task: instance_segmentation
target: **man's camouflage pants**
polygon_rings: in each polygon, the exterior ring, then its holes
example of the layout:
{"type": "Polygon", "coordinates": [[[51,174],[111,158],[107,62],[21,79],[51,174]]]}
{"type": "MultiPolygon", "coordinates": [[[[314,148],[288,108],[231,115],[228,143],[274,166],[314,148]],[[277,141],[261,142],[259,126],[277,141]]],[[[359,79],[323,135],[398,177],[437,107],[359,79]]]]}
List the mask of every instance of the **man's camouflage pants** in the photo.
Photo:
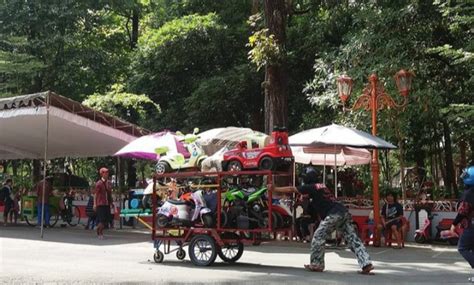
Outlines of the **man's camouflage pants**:
{"type": "Polygon", "coordinates": [[[370,257],[360,238],[357,235],[352,224],[352,216],[347,212],[343,213],[337,213],[328,215],[324,220],[322,220],[318,228],[314,234],[311,245],[311,254],[310,256],[312,265],[316,265],[324,267],[324,256],[326,239],[336,230],[342,232],[346,242],[349,246],[351,250],[356,255],[359,266],[362,268],[367,265],[371,264],[370,257]]]}

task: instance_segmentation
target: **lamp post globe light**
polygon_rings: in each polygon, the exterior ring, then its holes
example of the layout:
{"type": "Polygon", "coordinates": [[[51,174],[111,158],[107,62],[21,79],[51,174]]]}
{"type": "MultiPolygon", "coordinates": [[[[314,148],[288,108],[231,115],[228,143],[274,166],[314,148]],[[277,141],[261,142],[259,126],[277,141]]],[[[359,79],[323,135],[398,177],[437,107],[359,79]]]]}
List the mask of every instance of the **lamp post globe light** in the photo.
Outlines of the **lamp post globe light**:
{"type": "MultiPolygon", "coordinates": [[[[396,101],[385,92],[383,85],[379,84],[378,78],[376,74],[371,74],[368,78],[369,82],[363,90],[362,94],[358,97],[354,104],[351,108],[347,108],[346,105],[352,93],[353,81],[349,76],[345,75],[340,76],[337,80],[338,95],[343,105],[344,110],[350,109],[354,110],[363,109],[367,111],[371,111],[372,123],[372,135],[377,136],[377,111],[384,109],[392,109],[390,108],[400,109],[404,108],[408,102],[408,96],[411,90],[411,84],[414,73],[402,69],[395,74],[394,78],[399,92],[403,99],[402,104],[397,104],[396,101]]],[[[373,151],[371,164],[373,196],[373,203],[374,219],[375,225],[380,224],[380,207],[379,203],[380,199],[379,190],[379,171],[378,150],[374,149],[373,151]]]]}

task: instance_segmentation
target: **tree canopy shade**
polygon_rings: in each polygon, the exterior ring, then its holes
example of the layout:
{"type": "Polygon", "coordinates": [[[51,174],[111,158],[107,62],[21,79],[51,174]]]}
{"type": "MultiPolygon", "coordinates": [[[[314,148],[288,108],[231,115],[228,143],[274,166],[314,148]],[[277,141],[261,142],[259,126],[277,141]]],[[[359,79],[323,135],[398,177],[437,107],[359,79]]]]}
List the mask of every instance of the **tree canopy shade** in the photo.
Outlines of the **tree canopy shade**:
{"type": "Polygon", "coordinates": [[[37,159],[44,158],[46,136],[48,136],[48,159],[68,156],[75,157],[85,157],[108,156],[113,154],[122,147],[137,137],[149,133],[146,130],[102,112],[96,111],[84,106],[79,103],[51,92],[39,93],[9,98],[0,100],[0,159],[37,159]],[[46,130],[49,119],[49,131],[46,130]]]}
{"type": "Polygon", "coordinates": [[[38,1],[10,0],[0,2],[0,97],[40,92],[50,90],[104,111],[157,132],[164,129],[190,131],[195,127],[206,129],[228,126],[247,127],[261,131],[265,131],[265,118],[277,125],[286,124],[290,133],[335,123],[367,131],[371,122],[367,112],[342,112],[335,83],[338,76],[345,73],[354,79],[353,95],[348,105],[361,93],[370,74],[375,72],[389,94],[399,99],[392,76],[400,69],[412,70],[416,75],[408,105],[403,111],[391,110],[378,113],[379,135],[396,144],[398,149],[381,158],[384,162],[382,171],[386,181],[401,168],[415,164],[426,169],[439,189],[446,188],[446,194],[455,194],[457,172],[474,159],[474,137],[472,133],[472,114],[474,82],[474,2],[462,0],[337,0],[128,0],[38,1]]]}

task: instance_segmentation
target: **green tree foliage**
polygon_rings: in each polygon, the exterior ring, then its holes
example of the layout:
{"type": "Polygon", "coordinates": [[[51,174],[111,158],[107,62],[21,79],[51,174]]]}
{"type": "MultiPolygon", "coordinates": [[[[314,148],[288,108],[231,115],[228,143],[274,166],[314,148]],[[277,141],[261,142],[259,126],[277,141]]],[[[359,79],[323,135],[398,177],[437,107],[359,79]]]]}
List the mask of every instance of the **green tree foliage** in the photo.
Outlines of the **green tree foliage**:
{"type": "Polygon", "coordinates": [[[94,94],[89,96],[83,103],[85,105],[100,111],[106,112],[121,118],[127,121],[146,127],[152,128],[154,124],[154,119],[156,119],[161,111],[159,106],[155,103],[146,95],[140,95],[124,92],[122,85],[117,84],[112,86],[112,90],[104,94],[94,94]]]}
{"type": "Polygon", "coordinates": [[[25,48],[26,42],[25,38],[19,37],[11,37],[0,40],[0,97],[12,96],[10,94],[21,94],[28,91],[26,87],[29,83],[42,69],[44,65],[32,55],[27,54],[25,48]]]}
{"type": "Polygon", "coordinates": [[[469,156],[473,157],[472,113],[474,81],[473,37],[474,7],[471,1],[449,0],[351,1],[287,0],[286,39],[283,50],[263,26],[264,0],[178,0],[32,1],[11,0],[0,2],[0,95],[5,96],[49,90],[80,101],[92,94],[86,102],[92,106],[153,129],[173,129],[190,130],[196,126],[202,129],[232,125],[263,129],[264,99],[264,67],[268,63],[283,63],[288,71],[288,126],[291,132],[337,122],[370,131],[370,113],[355,111],[343,112],[336,91],[335,79],[344,72],[354,78],[353,103],[364,87],[370,74],[376,72],[388,94],[401,101],[392,77],[401,68],[412,70],[416,76],[406,109],[379,112],[379,135],[399,145],[402,149],[385,159],[393,164],[391,168],[396,172],[400,160],[406,160],[407,165],[418,164],[425,167],[438,181],[455,175],[450,161],[458,165],[463,153],[460,146],[463,142],[469,156]]]}
{"type": "MultiPolygon", "coordinates": [[[[355,81],[353,93],[357,98],[367,81],[367,76],[374,72],[379,75],[387,92],[400,101],[394,82],[390,77],[401,68],[413,70],[416,74],[413,89],[409,97],[410,103],[404,110],[397,111],[379,112],[379,132],[382,137],[406,145],[406,158],[424,168],[431,157],[443,150],[446,157],[442,168],[446,169],[445,178],[455,175],[453,171],[449,172],[449,163],[452,159],[449,155],[452,150],[451,137],[454,130],[453,120],[448,120],[442,110],[447,107],[455,115],[461,106],[456,104],[472,104],[473,100],[469,90],[472,90],[472,32],[468,27],[472,20],[472,4],[456,4],[456,1],[362,1],[348,5],[343,5],[338,9],[319,13],[318,18],[320,22],[335,22],[339,17],[332,17],[340,10],[345,11],[347,28],[337,35],[339,44],[317,54],[314,68],[315,76],[307,85],[305,89],[310,101],[317,110],[331,114],[337,121],[350,122],[362,128],[370,128],[370,119],[368,113],[352,112],[343,114],[340,110],[335,93],[335,78],[342,73],[348,73],[355,81]],[[444,145],[444,150],[439,149],[439,145],[444,145]]],[[[453,135],[455,139],[469,134],[453,135]]]]}
{"type": "MultiPolygon", "coordinates": [[[[213,108],[212,103],[205,99],[212,98],[217,105],[228,107],[217,111],[229,116],[242,118],[240,103],[247,98],[252,102],[251,95],[259,92],[258,88],[247,93],[242,93],[241,89],[248,90],[255,85],[249,76],[250,72],[248,68],[237,67],[245,62],[244,53],[244,40],[238,37],[224,24],[216,13],[210,13],[205,15],[192,14],[181,17],[166,23],[158,29],[148,28],[140,38],[139,47],[133,67],[134,74],[130,81],[131,90],[148,94],[152,100],[159,103],[163,111],[159,121],[159,126],[163,128],[180,129],[188,129],[194,126],[202,126],[216,125],[211,121],[204,121],[199,115],[205,116],[213,108]],[[245,82],[250,82],[250,86],[229,85],[227,81],[234,83],[245,82]],[[238,74],[235,69],[245,72],[245,74],[238,74]],[[208,90],[203,94],[203,90],[208,90]]],[[[248,125],[248,121],[232,123],[248,125]]]]}
{"type": "MultiPolygon", "coordinates": [[[[127,67],[129,63],[127,52],[128,45],[125,34],[124,29],[120,28],[120,18],[111,11],[108,1],[24,1],[14,0],[0,2],[0,38],[22,37],[25,41],[22,45],[21,56],[11,57],[8,64],[21,64],[25,58],[31,58],[30,64],[34,65],[29,74],[22,73],[30,80],[23,82],[23,86],[11,91],[15,92],[36,92],[50,89],[69,97],[78,99],[94,92],[103,92],[119,78],[124,76],[127,67]],[[42,68],[38,70],[37,65],[41,64],[42,68]]],[[[7,45],[1,45],[0,49],[4,52],[13,52],[7,45]]]]}

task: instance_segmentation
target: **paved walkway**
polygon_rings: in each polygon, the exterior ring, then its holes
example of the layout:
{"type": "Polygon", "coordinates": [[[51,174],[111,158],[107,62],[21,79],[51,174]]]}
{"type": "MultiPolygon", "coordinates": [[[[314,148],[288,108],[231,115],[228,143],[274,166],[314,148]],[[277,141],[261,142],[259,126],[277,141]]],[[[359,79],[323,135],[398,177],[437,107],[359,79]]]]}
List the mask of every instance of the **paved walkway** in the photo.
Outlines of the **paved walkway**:
{"type": "Polygon", "coordinates": [[[153,249],[149,234],[125,230],[113,230],[106,233],[107,240],[97,240],[92,231],[87,231],[80,228],[62,228],[46,229],[43,241],[39,237],[39,230],[25,226],[0,228],[0,283],[12,284],[39,283],[72,283],[77,284],[132,283],[140,284],[147,283],[172,284],[182,283],[203,284],[367,284],[426,284],[467,283],[468,274],[473,273],[457,252],[455,247],[410,245],[402,250],[387,248],[369,248],[376,270],[376,276],[363,276],[356,273],[358,269],[355,258],[348,249],[328,249],[326,257],[326,273],[315,273],[304,271],[301,266],[309,260],[309,245],[305,244],[282,242],[274,242],[255,247],[246,247],[240,262],[234,265],[224,264],[218,259],[212,267],[202,268],[193,266],[187,258],[183,261],[178,261],[174,254],[167,255],[163,264],[156,264],[152,261],[153,249]]]}

